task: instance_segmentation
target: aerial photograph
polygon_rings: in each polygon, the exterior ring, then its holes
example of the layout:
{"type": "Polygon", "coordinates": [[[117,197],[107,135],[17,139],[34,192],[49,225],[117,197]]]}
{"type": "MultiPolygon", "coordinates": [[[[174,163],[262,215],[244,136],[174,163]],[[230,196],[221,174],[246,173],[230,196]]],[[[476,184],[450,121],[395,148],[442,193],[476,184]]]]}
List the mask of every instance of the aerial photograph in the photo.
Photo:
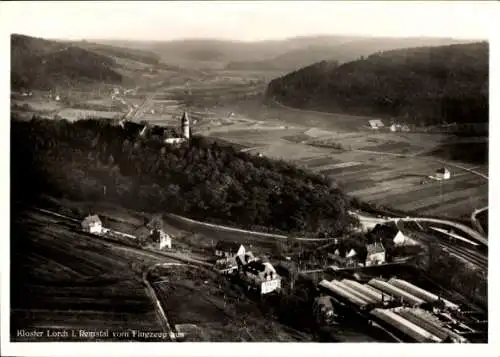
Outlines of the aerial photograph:
{"type": "Polygon", "coordinates": [[[308,7],[302,2],[63,2],[33,2],[3,2],[4,15],[23,22],[9,21],[10,73],[10,222],[9,274],[8,341],[15,342],[270,342],[488,344],[489,38],[480,16],[481,6],[470,2],[439,4],[327,2],[308,7]],[[462,24],[472,5],[479,8],[468,27],[462,24]]]}

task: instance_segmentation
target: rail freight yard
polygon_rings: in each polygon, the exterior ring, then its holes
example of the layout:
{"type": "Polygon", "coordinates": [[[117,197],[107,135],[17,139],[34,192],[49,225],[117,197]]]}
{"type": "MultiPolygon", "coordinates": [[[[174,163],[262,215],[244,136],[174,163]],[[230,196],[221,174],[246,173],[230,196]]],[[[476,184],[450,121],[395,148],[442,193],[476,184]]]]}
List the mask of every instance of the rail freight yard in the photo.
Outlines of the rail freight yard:
{"type": "Polygon", "coordinates": [[[485,322],[473,317],[471,313],[463,310],[461,306],[404,280],[395,278],[387,280],[374,278],[364,283],[349,279],[335,280],[322,280],[319,284],[319,289],[323,295],[330,296],[333,302],[333,308],[340,319],[347,316],[356,316],[375,328],[383,330],[397,340],[401,342],[429,342],[440,343],[445,342],[462,343],[477,342],[486,338],[487,332],[487,326],[485,322]]]}

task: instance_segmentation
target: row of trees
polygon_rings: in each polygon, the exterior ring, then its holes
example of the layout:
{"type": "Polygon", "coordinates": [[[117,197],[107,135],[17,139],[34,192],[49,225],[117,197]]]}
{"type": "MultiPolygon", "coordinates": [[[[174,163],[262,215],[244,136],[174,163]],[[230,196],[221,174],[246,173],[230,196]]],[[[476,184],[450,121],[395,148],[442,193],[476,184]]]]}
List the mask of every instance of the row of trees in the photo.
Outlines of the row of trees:
{"type": "Polygon", "coordinates": [[[13,194],[34,196],[42,192],[63,195],[82,200],[95,200],[104,199],[136,209],[151,211],[167,211],[250,228],[259,227],[297,233],[336,235],[347,231],[356,222],[347,214],[351,202],[336,185],[325,177],[303,171],[285,162],[256,157],[196,136],[188,143],[177,146],[164,145],[160,140],[133,138],[119,126],[112,125],[111,121],[93,120],[84,120],[71,123],[63,120],[53,121],[35,119],[29,122],[12,122],[12,170],[13,194]],[[26,176],[36,179],[35,183],[27,187],[21,183],[26,176]]]}
{"type": "Polygon", "coordinates": [[[336,66],[323,61],[271,81],[268,87],[267,96],[274,97],[285,104],[296,107],[336,112],[340,111],[364,115],[378,115],[399,118],[408,122],[423,125],[457,122],[461,123],[480,122],[488,122],[488,83],[489,59],[487,42],[469,44],[434,47],[422,47],[389,51],[374,54],[366,58],[336,66]]]}

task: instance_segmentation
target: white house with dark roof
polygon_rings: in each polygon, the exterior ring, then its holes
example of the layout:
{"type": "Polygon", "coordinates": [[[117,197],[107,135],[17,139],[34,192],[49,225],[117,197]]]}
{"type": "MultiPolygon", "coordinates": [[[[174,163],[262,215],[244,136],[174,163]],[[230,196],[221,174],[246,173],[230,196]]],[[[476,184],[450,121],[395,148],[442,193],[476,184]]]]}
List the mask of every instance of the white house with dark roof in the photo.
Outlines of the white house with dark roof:
{"type": "Polygon", "coordinates": [[[389,239],[396,245],[403,245],[411,243],[415,243],[411,239],[404,234],[397,226],[395,222],[387,222],[383,224],[377,224],[370,233],[370,234],[375,240],[382,241],[389,239]]]}
{"type": "Polygon", "coordinates": [[[89,215],[81,222],[82,230],[89,233],[94,234],[100,234],[104,233],[105,230],[103,229],[102,222],[98,216],[96,215],[89,215]]]}
{"type": "Polygon", "coordinates": [[[447,168],[443,167],[437,170],[435,174],[436,178],[440,180],[445,180],[450,179],[451,175],[450,171],[447,168]]]}
{"type": "Polygon", "coordinates": [[[242,244],[232,241],[218,241],[215,247],[215,255],[216,257],[225,258],[229,258],[234,257],[240,255],[244,255],[246,251],[245,248],[242,244]]]}
{"type": "Polygon", "coordinates": [[[382,243],[378,242],[376,242],[372,244],[368,244],[366,247],[367,251],[365,266],[370,266],[384,264],[386,260],[386,251],[382,243]]]}
{"type": "Polygon", "coordinates": [[[258,260],[254,260],[245,265],[241,266],[240,270],[243,280],[247,282],[249,289],[253,289],[256,290],[262,294],[267,294],[281,288],[281,278],[272,265],[268,262],[263,262],[258,260]]]}

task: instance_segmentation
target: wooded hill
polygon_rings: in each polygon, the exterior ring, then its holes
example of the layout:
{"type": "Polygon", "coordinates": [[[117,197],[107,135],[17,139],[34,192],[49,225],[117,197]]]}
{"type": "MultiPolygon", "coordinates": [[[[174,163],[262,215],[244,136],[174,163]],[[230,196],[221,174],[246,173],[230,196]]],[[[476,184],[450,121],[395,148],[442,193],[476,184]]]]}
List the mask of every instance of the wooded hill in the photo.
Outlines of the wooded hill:
{"type": "Polygon", "coordinates": [[[210,221],[242,227],[303,234],[336,236],[348,230],[355,221],[348,213],[350,201],[344,193],[337,188],[336,184],[325,177],[304,171],[286,162],[253,156],[196,136],[188,143],[177,146],[166,145],[160,140],[138,138],[135,134],[104,120],[84,120],[71,123],[64,120],[54,121],[35,119],[28,122],[12,121],[12,138],[11,175],[13,201],[32,199],[41,194],[62,195],[76,200],[89,201],[106,200],[132,209],[150,212],[170,212],[210,221]],[[26,177],[30,177],[30,184],[26,186],[26,177]]]}
{"type": "Polygon", "coordinates": [[[481,123],[488,122],[488,109],[489,45],[485,42],[434,47],[419,47],[375,53],[367,57],[338,66],[335,62],[320,62],[272,80],[269,84],[266,95],[286,105],[297,108],[401,119],[409,123],[423,125],[449,123],[481,123]]]}
{"type": "Polygon", "coordinates": [[[161,67],[162,65],[157,56],[151,53],[133,49],[129,49],[86,42],[53,41],[23,35],[13,34],[11,38],[11,86],[12,90],[27,89],[41,89],[45,90],[60,86],[69,87],[95,83],[121,84],[128,78],[120,71],[127,68],[127,64],[142,63],[143,65],[161,67]],[[119,64],[116,60],[121,60],[119,64]]]}

